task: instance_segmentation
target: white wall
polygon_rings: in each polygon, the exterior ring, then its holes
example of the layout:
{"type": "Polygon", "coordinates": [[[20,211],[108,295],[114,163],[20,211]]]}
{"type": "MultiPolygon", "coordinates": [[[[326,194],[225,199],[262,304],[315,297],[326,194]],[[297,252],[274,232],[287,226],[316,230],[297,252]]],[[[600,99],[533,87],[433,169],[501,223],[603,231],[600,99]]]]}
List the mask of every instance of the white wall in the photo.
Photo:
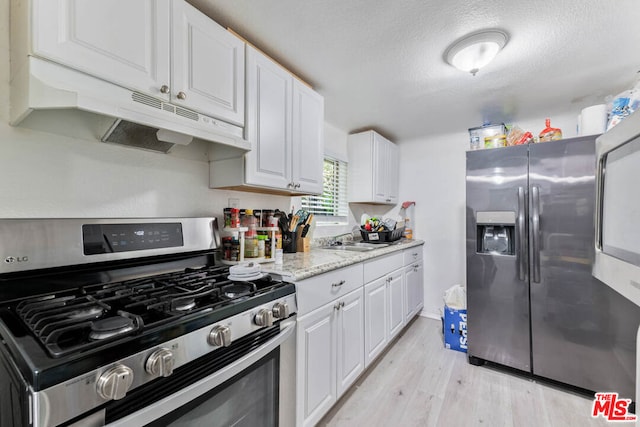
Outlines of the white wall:
{"type": "MultiPolygon", "coordinates": [[[[400,153],[400,201],[417,201],[414,210],[414,236],[425,241],[424,251],[425,257],[425,300],[424,315],[439,318],[443,302],[442,296],[445,290],[455,284],[466,285],[465,213],[466,199],[465,184],[466,162],[465,152],[469,149],[469,138],[467,129],[463,128],[447,134],[427,136],[423,138],[399,143],[400,153]]],[[[551,117],[551,126],[562,128],[564,137],[571,137],[576,135],[577,110],[557,116],[551,117]]],[[[517,125],[537,136],[544,127],[544,117],[520,120],[517,125]]],[[[389,213],[395,213],[396,207],[389,213]]]]}

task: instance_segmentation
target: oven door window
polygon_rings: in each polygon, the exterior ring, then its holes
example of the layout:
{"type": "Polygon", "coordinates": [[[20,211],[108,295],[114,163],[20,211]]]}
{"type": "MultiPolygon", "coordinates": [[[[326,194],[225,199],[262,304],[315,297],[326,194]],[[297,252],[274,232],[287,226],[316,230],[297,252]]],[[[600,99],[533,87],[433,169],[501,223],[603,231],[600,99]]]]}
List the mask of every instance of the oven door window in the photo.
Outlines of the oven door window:
{"type": "Polygon", "coordinates": [[[244,371],[207,393],[148,425],[149,427],[164,426],[179,427],[252,426],[278,426],[279,388],[279,349],[274,351],[244,371]]]}

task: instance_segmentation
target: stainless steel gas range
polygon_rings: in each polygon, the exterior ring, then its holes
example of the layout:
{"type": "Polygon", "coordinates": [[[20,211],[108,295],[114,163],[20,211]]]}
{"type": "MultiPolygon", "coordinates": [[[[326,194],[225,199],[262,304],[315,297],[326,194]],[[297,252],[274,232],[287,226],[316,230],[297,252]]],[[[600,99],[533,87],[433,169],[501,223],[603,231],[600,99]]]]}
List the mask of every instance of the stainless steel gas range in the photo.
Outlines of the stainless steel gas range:
{"type": "Polygon", "coordinates": [[[216,262],[220,241],[215,218],[157,218],[153,219],[114,219],[0,220],[0,426],[161,426],[293,425],[295,405],[295,286],[267,275],[253,274],[249,280],[229,280],[229,268],[216,262]]]}

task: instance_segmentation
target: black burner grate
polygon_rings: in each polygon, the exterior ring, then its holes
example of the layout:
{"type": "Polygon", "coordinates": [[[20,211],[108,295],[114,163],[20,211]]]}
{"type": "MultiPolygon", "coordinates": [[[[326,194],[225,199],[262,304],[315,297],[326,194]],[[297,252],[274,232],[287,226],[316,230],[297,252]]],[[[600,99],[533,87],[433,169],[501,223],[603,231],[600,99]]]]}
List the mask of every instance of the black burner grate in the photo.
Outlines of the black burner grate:
{"type": "Polygon", "coordinates": [[[269,275],[254,282],[233,282],[228,279],[228,267],[214,266],[163,274],[110,283],[82,286],[70,291],[23,300],[14,308],[19,317],[52,357],[59,357],[101,346],[107,343],[169,323],[185,315],[205,311],[209,312],[266,292],[282,283],[272,281],[269,275]],[[115,327],[107,331],[103,330],[106,325],[123,324],[121,328],[115,327]]]}

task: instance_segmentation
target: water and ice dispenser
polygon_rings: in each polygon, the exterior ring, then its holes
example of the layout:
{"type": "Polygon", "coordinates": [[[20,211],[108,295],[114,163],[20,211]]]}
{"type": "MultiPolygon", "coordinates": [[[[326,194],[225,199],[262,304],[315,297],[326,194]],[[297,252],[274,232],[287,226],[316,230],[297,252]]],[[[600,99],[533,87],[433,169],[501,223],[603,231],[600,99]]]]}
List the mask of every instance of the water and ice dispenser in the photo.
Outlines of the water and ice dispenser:
{"type": "Polygon", "coordinates": [[[477,252],[482,253],[498,255],[515,255],[515,233],[516,217],[515,212],[505,211],[482,212],[476,212],[477,240],[477,252]]]}

